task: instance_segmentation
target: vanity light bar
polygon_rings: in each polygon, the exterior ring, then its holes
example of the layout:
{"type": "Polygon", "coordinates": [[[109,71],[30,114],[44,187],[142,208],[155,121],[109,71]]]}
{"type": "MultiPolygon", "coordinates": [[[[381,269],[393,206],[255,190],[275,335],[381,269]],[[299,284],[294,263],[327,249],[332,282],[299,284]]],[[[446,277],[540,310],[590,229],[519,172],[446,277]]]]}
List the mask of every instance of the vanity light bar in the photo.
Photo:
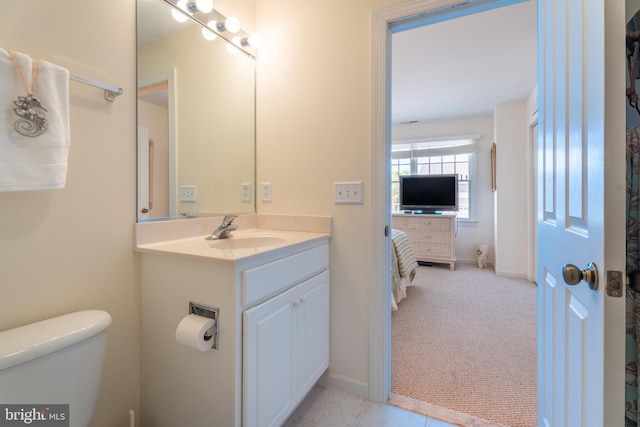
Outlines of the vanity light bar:
{"type": "MultiPolygon", "coordinates": [[[[177,6],[177,0],[161,0],[204,29],[210,31],[214,30],[194,15],[199,14],[205,15],[206,17],[205,21],[214,20],[219,23],[224,23],[227,18],[214,9],[209,13],[198,11],[191,14],[177,6]]],[[[248,39],[250,37],[241,29],[230,37],[225,30],[224,25],[217,27],[216,35],[231,46],[235,47],[240,51],[252,59],[256,60],[256,53],[254,48],[248,43],[234,43],[233,38],[240,36],[241,40],[248,39]]]]}

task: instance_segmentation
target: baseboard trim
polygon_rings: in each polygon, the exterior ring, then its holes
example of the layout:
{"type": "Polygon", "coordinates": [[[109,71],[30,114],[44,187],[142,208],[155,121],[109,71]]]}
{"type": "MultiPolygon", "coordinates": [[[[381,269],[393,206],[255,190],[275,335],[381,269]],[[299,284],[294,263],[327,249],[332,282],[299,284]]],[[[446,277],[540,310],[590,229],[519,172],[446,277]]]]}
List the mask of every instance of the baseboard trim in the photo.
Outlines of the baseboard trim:
{"type": "Polygon", "coordinates": [[[529,280],[528,275],[527,273],[518,272],[512,271],[499,270],[495,270],[496,275],[503,277],[529,280]]]}
{"type": "Polygon", "coordinates": [[[320,385],[337,389],[353,394],[364,399],[369,399],[369,388],[368,384],[356,380],[352,378],[326,371],[321,377],[318,382],[320,385]]]}

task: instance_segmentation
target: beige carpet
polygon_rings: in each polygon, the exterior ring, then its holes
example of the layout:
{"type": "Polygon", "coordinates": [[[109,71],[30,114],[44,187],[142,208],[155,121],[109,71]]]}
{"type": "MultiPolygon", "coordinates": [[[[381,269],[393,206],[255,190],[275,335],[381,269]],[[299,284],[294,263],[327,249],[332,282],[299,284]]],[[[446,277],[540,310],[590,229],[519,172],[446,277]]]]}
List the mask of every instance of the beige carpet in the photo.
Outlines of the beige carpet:
{"type": "Polygon", "coordinates": [[[399,304],[399,310],[392,315],[393,343],[392,393],[513,427],[536,427],[536,286],[524,280],[509,279],[496,276],[493,270],[482,270],[470,265],[457,265],[453,272],[447,266],[435,265],[431,267],[419,267],[413,285],[407,289],[407,298],[399,304]]]}

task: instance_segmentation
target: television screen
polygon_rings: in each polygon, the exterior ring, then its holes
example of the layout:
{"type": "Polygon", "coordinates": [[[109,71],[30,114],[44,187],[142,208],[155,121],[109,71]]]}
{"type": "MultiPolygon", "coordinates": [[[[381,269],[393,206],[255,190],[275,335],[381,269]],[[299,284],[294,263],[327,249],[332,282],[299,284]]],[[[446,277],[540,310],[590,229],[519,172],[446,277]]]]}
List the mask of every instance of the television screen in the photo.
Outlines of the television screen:
{"type": "Polygon", "coordinates": [[[433,213],[441,211],[458,211],[458,177],[454,174],[450,175],[412,175],[400,177],[400,209],[407,211],[419,211],[425,213],[433,213]]]}

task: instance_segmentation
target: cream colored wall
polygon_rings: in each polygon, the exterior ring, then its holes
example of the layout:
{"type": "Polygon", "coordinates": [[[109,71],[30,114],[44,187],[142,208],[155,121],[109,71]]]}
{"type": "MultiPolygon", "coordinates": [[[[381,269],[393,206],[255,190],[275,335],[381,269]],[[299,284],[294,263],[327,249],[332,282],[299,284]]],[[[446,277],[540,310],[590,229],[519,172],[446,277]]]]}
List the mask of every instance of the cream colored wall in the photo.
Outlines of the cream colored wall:
{"type": "Polygon", "coordinates": [[[492,114],[488,116],[424,123],[400,124],[392,127],[392,139],[396,140],[476,134],[480,135],[477,149],[477,173],[475,185],[476,190],[474,194],[476,200],[474,205],[476,209],[474,221],[465,222],[459,220],[456,238],[456,254],[458,261],[476,263],[476,245],[480,243],[490,243],[489,262],[493,263],[495,259],[493,244],[493,197],[491,188],[490,152],[494,137],[494,119],[492,114]]]}
{"type": "Polygon", "coordinates": [[[109,427],[128,425],[128,410],[139,406],[139,315],[140,301],[138,261],[132,251],[133,225],[135,221],[135,27],[135,2],[128,0],[78,0],[59,2],[44,0],[24,0],[17,2],[3,2],[0,8],[1,47],[26,53],[36,59],[43,59],[69,68],[73,73],[123,87],[126,93],[113,103],[105,102],[102,90],[70,82],[70,114],[71,142],[67,183],[64,189],[47,191],[0,193],[0,269],[2,273],[0,305],[0,330],[61,314],[88,308],[103,309],[112,314],[113,322],[109,330],[106,360],[100,396],[92,426],[109,427]]]}
{"type": "Polygon", "coordinates": [[[330,378],[359,393],[366,394],[369,380],[369,318],[371,275],[371,86],[371,10],[397,3],[389,0],[333,0],[306,2],[287,0],[256,0],[258,31],[264,35],[265,45],[260,51],[258,60],[257,117],[257,182],[272,182],[272,203],[257,202],[258,213],[316,214],[333,216],[333,229],[330,247],[331,271],[331,319],[330,378]],[[360,205],[334,205],[334,181],[364,181],[364,203],[360,205]]]}
{"type": "Polygon", "coordinates": [[[529,126],[526,101],[497,105],[495,109],[495,138],[497,149],[496,174],[497,190],[494,194],[495,200],[495,240],[496,256],[495,269],[497,274],[506,276],[527,278],[529,269],[529,249],[531,245],[529,238],[527,221],[529,217],[526,210],[529,205],[529,198],[533,196],[528,192],[527,172],[530,170],[527,164],[530,160],[528,153],[528,139],[529,126]]]}

